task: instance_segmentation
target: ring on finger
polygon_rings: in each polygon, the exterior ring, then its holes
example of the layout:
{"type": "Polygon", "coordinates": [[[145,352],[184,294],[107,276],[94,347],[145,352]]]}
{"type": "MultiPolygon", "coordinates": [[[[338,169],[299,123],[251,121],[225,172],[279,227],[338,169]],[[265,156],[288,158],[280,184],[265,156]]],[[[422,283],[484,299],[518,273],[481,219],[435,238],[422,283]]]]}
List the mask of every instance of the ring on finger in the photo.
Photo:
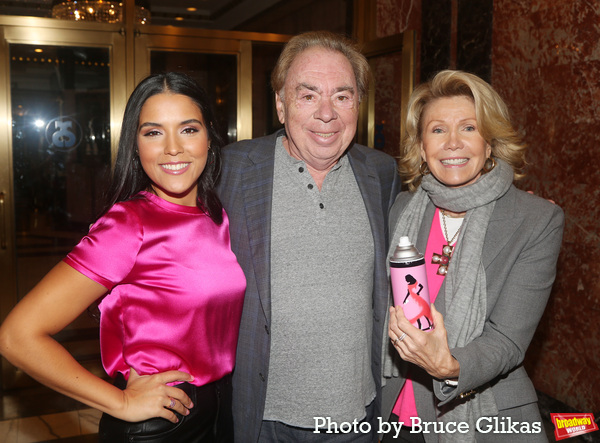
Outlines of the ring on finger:
{"type": "Polygon", "coordinates": [[[173,409],[175,405],[175,399],[171,397],[170,399],[170,403],[168,407],[169,409],[173,409]]]}
{"type": "Polygon", "coordinates": [[[393,342],[393,346],[396,346],[398,341],[403,341],[407,334],[404,331],[401,336],[396,338],[393,342]]]}

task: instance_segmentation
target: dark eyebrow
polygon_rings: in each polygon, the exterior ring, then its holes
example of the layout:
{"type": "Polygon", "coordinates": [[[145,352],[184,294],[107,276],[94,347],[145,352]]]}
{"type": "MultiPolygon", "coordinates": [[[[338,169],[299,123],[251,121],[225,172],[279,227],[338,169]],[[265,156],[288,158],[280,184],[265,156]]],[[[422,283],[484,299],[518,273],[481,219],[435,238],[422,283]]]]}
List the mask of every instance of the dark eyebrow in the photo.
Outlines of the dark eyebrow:
{"type": "Polygon", "coordinates": [[[204,126],[204,125],[201,120],[195,119],[191,119],[181,122],[182,125],[193,123],[196,123],[201,125],[204,126]]]}
{"type": "MultiPolygon", "coordinates": [[[[192,118],[194,119],[189,119],[181,122],[180,124],[183,125],[194,123],[204,126],[202,122],[200,120],[196,119],[192,118]]],[[[139,126],[139,130],[147,126],[155,126],[162,127],[162,124],[153,122],[145,122],[139,126]]]]}
{"type": "Polygon", "coordinates": [[[139,129],[142,129],[143,127],[150,126],[162,126],[161,124],[152,122],[145,122],[139,126],[139,129]]]}

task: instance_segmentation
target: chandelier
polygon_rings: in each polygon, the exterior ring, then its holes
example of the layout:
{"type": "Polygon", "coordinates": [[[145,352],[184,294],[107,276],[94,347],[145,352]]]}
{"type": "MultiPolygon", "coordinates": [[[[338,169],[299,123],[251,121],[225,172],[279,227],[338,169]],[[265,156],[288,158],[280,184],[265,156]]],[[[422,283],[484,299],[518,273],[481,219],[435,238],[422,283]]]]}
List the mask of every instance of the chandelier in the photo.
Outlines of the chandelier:
{"type": "MultiPolygon", "coordinates": [[[[123,20],[123,2],[128,0],[117,1],[107,0],[54,0],[52,8],[52,18],[80,21],[111,23],[121,23],[123,20]]],[[[135,23],[140,24],[150,24],[150,13],[149,2],[139,0],[135,0],[135,23]]]]}

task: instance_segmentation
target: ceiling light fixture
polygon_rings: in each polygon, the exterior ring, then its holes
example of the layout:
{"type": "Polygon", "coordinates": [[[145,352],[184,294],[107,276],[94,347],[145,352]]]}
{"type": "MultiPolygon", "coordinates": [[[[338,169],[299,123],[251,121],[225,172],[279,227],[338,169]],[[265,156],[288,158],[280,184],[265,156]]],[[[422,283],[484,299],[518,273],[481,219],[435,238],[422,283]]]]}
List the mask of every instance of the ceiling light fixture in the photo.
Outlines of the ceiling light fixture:
{"type": "MultiPolygon", "coordinates": [[[[121,23],[123,20],[123,1],[99,0],[54,0],[52,8],[52,18],[80,21],[112,23],[121,23]]],[[[135,22],[138,24],[150,24],[150,13],[149,2],[145,0],[135,0],[135,22]]]]}

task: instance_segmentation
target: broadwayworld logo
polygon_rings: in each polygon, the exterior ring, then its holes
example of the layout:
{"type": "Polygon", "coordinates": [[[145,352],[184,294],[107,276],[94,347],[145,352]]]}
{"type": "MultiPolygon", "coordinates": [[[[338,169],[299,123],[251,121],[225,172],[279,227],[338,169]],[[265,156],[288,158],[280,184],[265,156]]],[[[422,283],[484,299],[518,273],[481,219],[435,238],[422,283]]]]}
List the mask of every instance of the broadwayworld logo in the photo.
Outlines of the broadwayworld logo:
{"type": "Polygon", "coordinates": [[[555,436],[557,441],[560,440],[599,430],[599,427],[595,422],[593,414],[589,413],[551,413],[551,419],[555,427],[555,436]]]}

